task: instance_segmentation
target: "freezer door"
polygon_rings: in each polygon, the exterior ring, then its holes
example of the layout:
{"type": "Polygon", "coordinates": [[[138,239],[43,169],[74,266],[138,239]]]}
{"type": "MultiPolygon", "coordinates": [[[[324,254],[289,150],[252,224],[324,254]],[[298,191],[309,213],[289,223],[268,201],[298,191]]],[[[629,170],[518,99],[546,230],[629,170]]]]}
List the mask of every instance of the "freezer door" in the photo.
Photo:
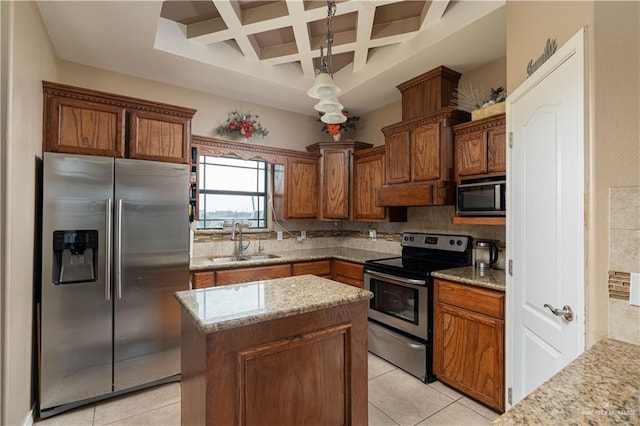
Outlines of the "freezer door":
{"type": "Polygon", "coordinates": [[[45,410],[57,406],[110,393],[112,389],[112,299],[108,294],[107,275],[110,231],[107,227],[111,218],[107,213],[113,194],[113,159],[109,158],[51,153],[44,153],[43,187],[42,262],[40,333],[40,409],[45,410]]]}
{"type": "Polygon", "coordinates": [[[116,159],[115,196],[114,283],[115,287],[114,326],[114,389],[118,391],[165,378],[180,373],[180,310],[173,293],[188,289],[189,244],[188,199],[189,174],[187,165],[124,159],[116,159]]]}

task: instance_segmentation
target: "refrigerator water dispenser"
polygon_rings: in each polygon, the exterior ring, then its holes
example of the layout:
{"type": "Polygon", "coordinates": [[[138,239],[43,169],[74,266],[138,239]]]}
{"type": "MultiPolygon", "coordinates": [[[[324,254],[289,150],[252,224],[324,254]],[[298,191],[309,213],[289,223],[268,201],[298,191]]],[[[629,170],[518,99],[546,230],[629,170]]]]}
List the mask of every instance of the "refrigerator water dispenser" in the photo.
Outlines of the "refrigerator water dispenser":
{"type": "Polygon", "coordinates": [[[97,281],[96,273],[97,269],[98,230],[57,230],[53,232],[53,244],[52,281],[54,285],[63,284],[71,284],[97,281]]]}

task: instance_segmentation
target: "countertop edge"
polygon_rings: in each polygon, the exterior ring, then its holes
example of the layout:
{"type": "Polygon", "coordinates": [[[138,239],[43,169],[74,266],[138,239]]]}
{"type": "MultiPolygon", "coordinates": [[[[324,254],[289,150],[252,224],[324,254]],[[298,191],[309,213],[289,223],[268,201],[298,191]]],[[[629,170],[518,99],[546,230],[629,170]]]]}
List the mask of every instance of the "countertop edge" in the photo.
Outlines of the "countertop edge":
{"type": "Polygon", "coordinates": [[[316,311],[368,300],[372,298],[374,294],[369,291],[331,280],[311,275],[298,276],[230,285],[226,286],[182,291],[175,293],[175,297],[180,304],[183,310],[187,312],[198,329],[203,333],[208,334],[268,321],[316,311]],[[276,311],[266,312],[210,322],[205,322],[196,314],[194,309],[190,304],[189,298],[193,297],[194,292],[215,291],[216,288],[231,288],[259,284],[268,284],[305,279],[305,277],[316,282],[330,281],[347,289],[348,294],[337,297],[332,293],[330,300],[312,303],[304,303],[300,306],[292,306],[276,311]]]}
{"type": "Polygon", "coordinates": [[[432,277],[453,281],[498,291],[505,292],[506,289],[504,273],[506,271],[500,270],[493,270],[487,271],[485,275],[481,275],[473,266],[463,267],[431,272],[432,277]]]}

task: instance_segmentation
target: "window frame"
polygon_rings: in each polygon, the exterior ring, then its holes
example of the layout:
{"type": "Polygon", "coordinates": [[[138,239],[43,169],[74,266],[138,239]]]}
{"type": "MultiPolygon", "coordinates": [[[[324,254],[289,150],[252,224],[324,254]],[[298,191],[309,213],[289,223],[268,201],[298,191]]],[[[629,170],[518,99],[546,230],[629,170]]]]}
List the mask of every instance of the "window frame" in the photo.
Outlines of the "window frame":
{"type": "Polygon", "coordinates": [[[262,217],[244,218],[237,219],[233,218],[205,219],[199,213],[196,226],[198,230],[211,230],[220,229],[219,227],[205,226],[214,222],[227,221],[239,221],[253,223],[257,223],[258,226],[250,226],[250,229],[257,230],[269,229],[268,216],[269,182],[269,175],[270,163],[261,159],[230,158],[223,156],[204,153],[198,153],[198,168],[199,172],[198,181],[198,189],[199,193],[198,208],[206,217],[206,195],[224,195],[254,197],[262,197],[262,203],[260,203],[263,213],[262,217]],[[256,171],[255,191],[243,191],[223,190],[204,188],[206,180],[206,169],[213,167],[220,167],[242,169],[247,169],[256,171]],[[206,158],[226,158],[253,163],[256,163],[255,167],[226,164],[211,164],[206,162],[206,158]],[[261,175],[264,183],[264,190],[259,192],[260,181],[261,175]]]}

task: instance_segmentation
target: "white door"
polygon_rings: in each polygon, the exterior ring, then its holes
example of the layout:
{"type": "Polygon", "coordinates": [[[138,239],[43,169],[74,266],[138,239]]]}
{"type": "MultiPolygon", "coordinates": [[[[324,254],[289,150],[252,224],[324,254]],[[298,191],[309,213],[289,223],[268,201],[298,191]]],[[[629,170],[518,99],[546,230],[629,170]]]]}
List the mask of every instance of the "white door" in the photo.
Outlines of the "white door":
{"type": "Polygon", "coordinates": [[[585,234],[584,222],[585,184],[585,71],[583,30],[582,29],[509,97],[507,107],[507,124],[510,140],[507,150],[508,197],[507,204],[507,258],[512,261],[511,274],[507,272],[507,386],[511,388],[512,397],[507,396],[507,406],[516,403],[584,351],[585,234]],[[572,311],[573,317],[551,312],[552,308],[572,311]]]}

